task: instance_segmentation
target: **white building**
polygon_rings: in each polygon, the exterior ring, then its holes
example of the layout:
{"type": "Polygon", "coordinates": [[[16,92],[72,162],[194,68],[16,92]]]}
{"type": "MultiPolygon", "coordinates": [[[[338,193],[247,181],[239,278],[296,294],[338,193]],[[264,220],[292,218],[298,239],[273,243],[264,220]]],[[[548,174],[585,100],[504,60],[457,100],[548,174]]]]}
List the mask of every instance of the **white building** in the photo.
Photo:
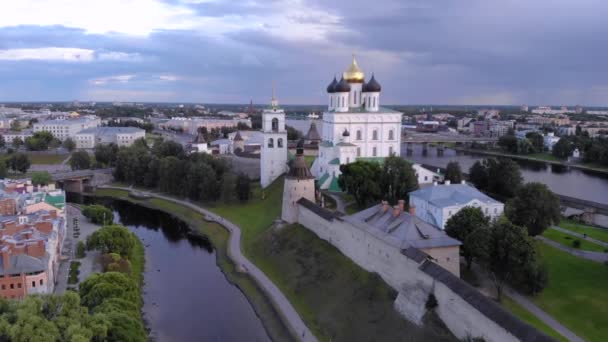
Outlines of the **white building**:
{"type": "Polygon", "coordinates": [[[74,139],[76,133],[89,128],[97,127],[101,125],[101,120],[96,116],[92,115],[73,119],[60,119],[46,120],[33,124],[33,133],[45,131],[49,132],[56,138],[62,141],[68,138],[74,139]]]}
{"type": "Polygon", "coordinates": [[[400,155],[400,149],[402,113],[388,109],[380,107],[380,98],[381,87],[373,75],[366,84],[364,75],[353,56],[352,63],[339,82],[335,78],[327,88],[328,97],[328,110],[323,113],[322,141],[319,145],[319,155],[312,167],[312,173],[319,181],[318,183],[321,189],[339,190],[337,186],[337,178],[340,174],[339,166],[353,162],[359,158],[381,158],[393,155],[400,155]]]}
{"type": "Polygon", "coordinates": [[[298,201],[303,198],[315,203],[315,180],[308,168],[304,159],[304,141],[301,139],[297,146],[296,156],[291,165],[289,171],[285,177],[282,204],[282,210],[281,219],[289,223],[294,223],[298,221],[299,209],[298,201]]]}
{"type": "Polygon", "coordinates": [[[552,151],[553,147],[560,139],[560,137],[555,136],[553,132],[546,133],[548,134],[543,135],[543,141],[545,148],[546,148],[550,151],[552,151]]]}
{"type": "Polygon", "coordinates": [[[285,128],[285,111],[278,106],[278,102],[274,95],[274,89],[270,107],[264,110],[262,116],[262,123],[263,143],[261,147],[260,172],[260,180],[262,188],[266,187],[287,170],[287,132],[285,128]]]}
{"type": "Polygon", "coordinates": [[[466,184],[451,184],[447,180],[445,185],[436,185],[417,190],[409,193],[409,204],[411,208],[415,208],[415,215],[426,222],[444,229],[445,225],[449,218],[465,207],[479,207],[485,215],[493,219],[499,217],[504,212],[504,204],[482,193],[475,188],[466,184]]]}
{"type": "Polygon", "coordinates": [[[431,184],[434,182],[440,181],[443,177],[438,173],[430,170],[426,168],[419,164],[413,164],[412,166],[416,174],[417,179],[419,185],[431,184]]]}
{"type": "Polygon", "coordinates": [[[100,144],[108,144],[113,143],[119,146],[130,146],[136,139],[145,138],[145,131],[135,127],[97,127],[85,129],[75,134],[74,138],[77,148],[86,149],[91,149],[100,144]]]}

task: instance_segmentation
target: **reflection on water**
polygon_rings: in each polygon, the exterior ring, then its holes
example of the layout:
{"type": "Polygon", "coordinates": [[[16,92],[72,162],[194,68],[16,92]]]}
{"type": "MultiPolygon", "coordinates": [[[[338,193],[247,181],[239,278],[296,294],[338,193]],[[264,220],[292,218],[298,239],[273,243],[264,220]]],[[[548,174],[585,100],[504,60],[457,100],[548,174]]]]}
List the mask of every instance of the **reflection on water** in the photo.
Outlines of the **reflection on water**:
{"type": "MultiPolygon", "coordinates": [[[[92,200],[109,207],[114,211],[115,221],[130,228],[135,233],[145,246],[144,299],[144,314],[154,340],[161,341],[270,341],[261,322],[242,292],[228,282],[216,263],[215,249],[207,238],[194,236],[188,232],[188,227],[185,223],[162,212],[149,209],[123,201],[104,199],[91,199],[87,197],[87,202],[92,200]]],[[[69,200],[74,201],[75,196],[71,196],[69,200]]]]}
{"type": "MultiPolygon", "coordinates": [[[[576,169],[561,165],[556,165],[533,161],[521,160],[514,160],[520,165],[521,171],[525,181],[530,182],[540,182],[546,184],[556,193],[606,204],[608,204],[608,175],[596,172],[576,169]]],[[[462,169],[466,174],[475,161],[489,157],[487,156],[457,151],[450,149],[445,149],[443,156],[438,156],[434,147],[429,146],[427,156],[422,155],[422,146],[417,144],[413,144],[414,151],[412,156],[407,156],[406,152],[405,145],[402,146],[402,157],[422,164],[426,164],[441,167],[446,167],[447,163],[451,161],[458,161],[462,169]]]]}

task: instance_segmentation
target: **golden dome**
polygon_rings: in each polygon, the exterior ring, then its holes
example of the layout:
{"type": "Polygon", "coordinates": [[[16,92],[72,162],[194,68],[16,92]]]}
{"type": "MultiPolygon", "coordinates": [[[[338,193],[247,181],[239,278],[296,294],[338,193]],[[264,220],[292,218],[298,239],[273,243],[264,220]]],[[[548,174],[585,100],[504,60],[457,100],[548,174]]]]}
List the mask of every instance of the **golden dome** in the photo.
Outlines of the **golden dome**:
{"type": "Polygon", "coordinates": [[[348,82],[355,83],[362,83],[364,80],[364,73],[359,67],[356,60],[354,54],[353,56],[352,62],[349,67],[343,74],[344,79],[348,82]]]}

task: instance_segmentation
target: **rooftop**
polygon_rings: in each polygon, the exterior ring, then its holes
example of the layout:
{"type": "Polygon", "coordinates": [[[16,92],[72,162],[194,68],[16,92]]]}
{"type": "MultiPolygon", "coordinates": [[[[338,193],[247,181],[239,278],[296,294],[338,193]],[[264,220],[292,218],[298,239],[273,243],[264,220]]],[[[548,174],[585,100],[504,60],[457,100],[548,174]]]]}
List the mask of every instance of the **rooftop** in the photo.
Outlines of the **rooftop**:
{"type": "Polygon", "coordinates": [[[362,106],[357,108],[353,107],[349,108],[348,111],[344,112],[336,112],[332,110],[332,111],[329,112],[343,114],[356,113],[360,113],[379,114],[384,114],[388,113],[395,114],[403,114],[400,112],[389,108],[383,107],[379,107],[377,111],[369,111],[364,107],[362,106]]]}
{"type": "Polygon", "coordinates": [[[93,128],[88,128],[80,131],[76,134],[89,134],[104,135],[125,134],[129,134],[141,132],[144,132],[144,130],[136,127],[91,127],[93,128]]]}
{"type": "Polygon", "coordinates": [[[446,207],[466,204],[474,200],[476,200],[488,204],[500,204],[502,203],[484,194],[475,188],[466,184],[448,184],[444,185],[437,185],[428,187],[411,192],[409,195],[418,197],[431,203],[439,207],[446,207]]]}

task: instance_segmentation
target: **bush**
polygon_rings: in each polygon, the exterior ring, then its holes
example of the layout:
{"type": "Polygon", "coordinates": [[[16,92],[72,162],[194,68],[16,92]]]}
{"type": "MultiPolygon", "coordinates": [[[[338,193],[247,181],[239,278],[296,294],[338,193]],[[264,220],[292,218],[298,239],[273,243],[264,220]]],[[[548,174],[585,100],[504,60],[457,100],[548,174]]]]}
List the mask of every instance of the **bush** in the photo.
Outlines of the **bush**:
{"type": "Polygon", "coordinates": [[[575,240],[573,240],[572,244],[574,248],[580,248],[581,244],[581,241],[577,239],[575,240]]]}
{"type": "Polygon", "coordinates": [[[85,206],[83,210],[82,209],[82,214],[89,219],[92,223],[99,224],[108,224],[113,222],[113,216],[112,211],[108,208],[102,205],[88,205],[90,206],[85,206]]]}
{"type": "Polygon", "coordinates": [[[70,263],[70,267],[68,280],[68,284],[76,284],[78,281],[80,263],[79,261],[74,261],[70,263]]]}
{"type": "Polygon", "coordinates": [[[95,232],[87,238],[87,247],[89,250],[93,249],[100,250],[103,254],[115,253],[121,256],[126,257],[130,256],[137,242],[134,234],[129,231],[126,227],[118,225],[113,225],[109,226],[105,226],[95,232]]]}
{"type": "Polygon", "coordinates": [[[80,259],[84,258],[86,255],[86,247],[84,242],[83,241],[79,241],[77,244],[76,251],[76,257],[80,259]]]}

